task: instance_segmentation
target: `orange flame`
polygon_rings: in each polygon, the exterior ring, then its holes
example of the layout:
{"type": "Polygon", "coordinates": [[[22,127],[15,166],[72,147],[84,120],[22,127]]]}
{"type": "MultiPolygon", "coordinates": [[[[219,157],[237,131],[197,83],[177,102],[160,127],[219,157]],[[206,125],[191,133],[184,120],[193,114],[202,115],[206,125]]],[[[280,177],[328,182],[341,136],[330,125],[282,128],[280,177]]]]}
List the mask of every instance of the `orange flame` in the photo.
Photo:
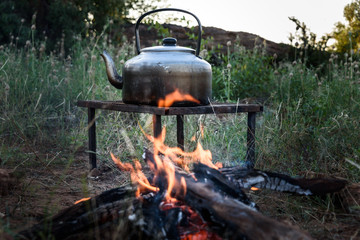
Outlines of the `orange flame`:
{"type": "Polygon", "coordinates": [[[201,137],[204,138],[204,128],[203,124],[200,124],[201,137]]]}
{"type": "Polygon", "coordinates": [[[255,187],[251,187],[250,190],[257,191],[261,189],[255,187]]]}
{"type": "Polygon", "coordinates": [[[184,152],[181,148],[177,147],[170,147],[165,145],[164,142],[166,133],[166,129],[163,128],[161,133],[158,138],[154,138],[154,137],[145,133],[143,129],[141,129],[145,136],[153,143],[154,147],[154,155],[158,155],[155,153],[160,153],[167,157],[174,163],[185,169],[183,170],[190,171],[188,166],[190,163],[199,162],[208,166],[215,169],[218,169],[222,167],[221,163],[212,164],[212,153],[208,150],[204,150],[200,143],[197,144],[197,148],[192,152],[184,152]]]}
{"type": "MultiPolygon", "coordinates": [[[[160,176],[166,178],[167,184],[167,190],[165,194],[165,199],[169,201],[174,201],[173,196],[186,195],[186,183],[184,178],[176,179],[175,174],[175,170],[176,166],[181,166],[184,170],[189,171],[189,164],[196,162],[199,162],[215,169],[221,168],[222,164],[220,163],[212,164],[212,153],[208,150],[204,150],[200,143],[197,144],[197,148],[192,152],[185,152],[178,147],[169,147],[164,144],[166,132],[166,128],[163,128],[161,134],[156,138],[145,133],[143,129],[140,127],[147,138],[153,143],[154,149],[154,164],[149,164],[150,167],[155,174],[154,182],[160,176]]],[[[151,185],[142,170],[141,165],[138,160],[134,160],[134,166],[130,163],[123,163],[111,153],[111,158],[120,170],[131,172],[131,179],[133,182],[138,184],[138,188],[137,197],[143,191],[148,190],[156,192],[160,189],[151,185]]]]}
{"type": "MultiPolygon", "coordinates": [[[[172,195],[177,196],[180,194],[186,194],[186,182],[184,178],[178,179],[175,176],[175,169],[177,166],[182,168],[186,171],[189,171],[189,164],[196,162],[199,162],[215,169],[222,167],[222,163],[212,164],[212,153],[208,150],[204,150],[200,143],[197,144],[197,148],[192,152],[184,152],[180,147],[169,147],[164,144],[166,132],[166,128],[163,128],[161,134],[156,138],[150,135],[146,134],[140,125],[141,130],[148,139],[153,143],[154,163],[149,165],[155,174],[154,181],[156,181],[160,176],[166,178],[167,184],[167,190],[165,194],[165,199],[169,201],[172,199],[172,195]]],[[[131,178],[133,182],[138,184],[138,194],[142,191],[146,190],[157,191],[160,189],[151,185],[142,171],[139,161],[134,160],[134,166],[129,163],[123,163],[111,153],[111,156],[115,164],[122,170],[131,172],[131,178]]],[[[165,99],[161,99],[157,102],[159,107],[170,107],[174,103],[180,101],[191,101],[197,103],[201,103],[189,94],[183,94],[177,89],[172,93],[167,95],[165,99]]],[[[203,128],[201,125],[201,135],[203,138],[203,128]]]]}
{"type": "Polygon", "coordinates": [[[179,89],[175,89],[175,91],[165,96],[165,99],[162,99],[162,98],[158,100],[158,107],[168,107],[172,106],[175,102],[185,101],[189,101],[194,102],[198,104],[200,104],[200,101],[188,94],[184,94],[179,91],[179,89]]]}
{"type": "Polygon", "coordinates": [[[154,149],[154,158],[157,169],[158,172],[165,171],[167,174],[168,187],[166,196],[166,200],[170,198],[170,194],[174,189],[176,194],[180,194],[178,193],[185,194],[186,192],[186,184],[184,179],[180,179],[180,183],[176,181],[175,174],[175,165],[181,166],[184,170],[189,171],[189,164],[196,162],[200,162],[208,166],[217,169],[222,166],[218,164],[214,165],[212,162],[212,153],[208,150],[204,150],[200,143],[197,144],[197,148],[192,152],[184,152],[181,148],[177,147],[169,147],[164,144],[166,132],[166,128],[163,128],[161,133],[156,139],[152,136],[147,134],[141,129],[147,138],[153,143],[154,149]],[[158,155],[163,154],[162,158],[158,155]]]}
{"type": "Polygon", "coordinates": [[[139,185],[137,195],[139,195],[141,191],[149,190],[155,192],[159,189],[151,185],[145,175],[142,171],[142,167],[138,160],[134,160],[135,168],[135,170],[132,164],[128,163],[123,163],[111,153],[111,157],[114,162],[118,167],[120,169],[124,171],[130,171],[131,175],[131,180],[139,185]]]}
{"type": "Polygon", "coordinates": [[[78,199],[75,203],[74,201],[74,204],[78,204],[78,203],[86,201],[92,198],[89,197],[87,198],[83,198],[79,200],[78,199]]]}
{"type": "MultiPolygon", "coordinates": [[[[189,240],[196,240],[209,239],[220,240],[221,238],[217,235],[207,230],[207,224],[202,219],[199,214],[192,210],[187,206],[181,204],[176,198],[177,197],[186,195],[186,182],[183,176],[179,179],[174,172],[176,168],[180,167],[189,172],[189,164],[196,162],[200,162],[210,167],[217,169],[222,167],[221,163],[212,164],[212,153],[208,150],[204,150],[199,142],[194,152],[184,152],[180,147],[170,147],[165,145],[166,128],[163,128],[161,134],[156,138],[150,135],[146,134],[140,125],[141,130],[144,134],[153,144],[153,154],[154,162],[148,164],[150,168],[155,174],[154,181],[155,182],[160,178],[166,178],[167,187],[162,205],[160,205],[160,209],[164,211],[177,207],[182,209],[190,214],[188,218],[190,225],[189,229],[181,229],[181,226],[178,226],[180,234],[180,239],[189,240]]],[[[138,198],[141,192],[148,190],[155,192],[159,191],[159,188],[151,185],[142,170],[140,162],[138,160],[134,160],[134,164],[127,163],[123,163],[111,153],[111,156],[114,162],[121,170],[130,172],[132,182],[137,183],[138,187],[136,194],[138,198]]],[[[203,137],[203,129],[201,129],[202,135],[203,137]]]]}

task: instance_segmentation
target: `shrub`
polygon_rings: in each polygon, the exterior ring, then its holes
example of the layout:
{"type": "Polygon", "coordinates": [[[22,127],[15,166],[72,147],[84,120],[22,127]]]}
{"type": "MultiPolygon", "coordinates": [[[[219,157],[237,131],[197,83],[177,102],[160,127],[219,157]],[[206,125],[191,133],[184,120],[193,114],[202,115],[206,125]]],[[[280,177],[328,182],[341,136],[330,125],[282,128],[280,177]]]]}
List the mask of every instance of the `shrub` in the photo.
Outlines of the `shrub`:
{"type": "Polygon", "coordinates": [[[231,54],[229,49],[231,43],[229,42],[227,47],[228,49],[228,55],[223,57],[223,64],[219,66],[213,66],[213,94],[214,98],[219,100],[236,101],[239,99],[250,98],[266,98],[270,92],[270,81],[272,77],[272,71],[270,63],[271,58],[264,53],[261,45],[256,47],[252,50],[247,50],[235,42],[234,50],[231,54]]]}

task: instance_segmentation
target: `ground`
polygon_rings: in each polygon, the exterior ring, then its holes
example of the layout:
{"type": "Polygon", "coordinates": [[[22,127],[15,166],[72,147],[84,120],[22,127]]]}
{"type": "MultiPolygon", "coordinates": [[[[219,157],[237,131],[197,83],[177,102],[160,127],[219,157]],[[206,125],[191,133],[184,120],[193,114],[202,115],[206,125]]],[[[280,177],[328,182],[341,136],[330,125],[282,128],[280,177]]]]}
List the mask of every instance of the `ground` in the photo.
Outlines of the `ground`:
{"type": "MultiPolygon", "coordinates": [[[[53,214],[74,204],[74,202],[82,198],[95,196],[106,190],[128,184],[130,180],[129,173],[123,173],[111,166],[103,164],[99,168],[99,172],[89,171],[88,158],[84,148],[80,148],[73,156],[57,154],[52,156],[46,155],[46,159],[55,159],[49,163],[29,166],[17,167],[15,176],[16,180],[9,188],[8,192],[4,192],[0,199],[0,227],[0,239],[10,239],[13,234],[20,230],[31,226],[49,214],[53,214]],[[55,157],[61,160],[56,162],[55,157]],[[68,156],[71,161],[66,161],[68,156]]],[[[350,214],[338,205],[335,196],[315,197],[308,197],[294,196],[283,193],[278,193],[266,190],[247,192],[259,206],[262,213],[276,219],[296,226],[303,230],[308,231],[314,239],[360,239],[360,218],[358,214],[350,214]]],[[[15,169],[8,169],[9,173],[15,169]]],[[[41,153],[36,153],[41,157],[41,153]]]]}

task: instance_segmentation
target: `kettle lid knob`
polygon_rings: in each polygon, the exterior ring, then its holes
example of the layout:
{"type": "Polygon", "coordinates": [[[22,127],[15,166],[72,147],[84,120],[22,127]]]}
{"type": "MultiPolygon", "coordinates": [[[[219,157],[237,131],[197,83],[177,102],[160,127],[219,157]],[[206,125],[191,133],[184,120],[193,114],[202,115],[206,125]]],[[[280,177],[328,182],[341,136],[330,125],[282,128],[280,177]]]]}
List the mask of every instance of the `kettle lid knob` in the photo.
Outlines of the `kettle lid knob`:
{"type": "Polygon", "coordinates": [[[176,46],[177,40],[176,38],[168,37],[166,38],[164,38],[162,43],[164,47],[165,46],[176,46]]]}

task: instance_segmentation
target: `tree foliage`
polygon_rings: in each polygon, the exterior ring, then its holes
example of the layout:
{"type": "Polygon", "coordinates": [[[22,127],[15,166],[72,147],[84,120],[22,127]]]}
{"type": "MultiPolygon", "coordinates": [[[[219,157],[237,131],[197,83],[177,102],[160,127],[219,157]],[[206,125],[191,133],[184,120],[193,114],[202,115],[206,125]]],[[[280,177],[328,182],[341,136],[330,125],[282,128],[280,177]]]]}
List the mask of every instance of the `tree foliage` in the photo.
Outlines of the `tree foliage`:
{"type": "Polygon", "coordinates": [[[335,28],[333,32],[333,36],[336,41],[335,46],[337,51],[342,52],[347,52],[351,50],[357,51],[360,47],[360,0],[356,0],[351,3],[345,6],[344,11],[344,16],[348,24],[344,24],[340,22],[336,23],[335,28]]]}
{"type": "Polygon", "coordinates": [[[294,59],[299,59],[308,66],[318,67],[328,60],[330,55],[327,51],[328,47],[327,44],[331,36],[328,34],[320,38],[320,40],[317,39],[317,35],[309,30],[304,22],[300,22],[297,18],[293,17],[289,17],[289,21],[290,20],[296,24],[296,30],[295,34],[290,34],[289,39],[291,43],[294,47],[294,59]]]}
{"type": "Polygon", "coordinates": [[[29,40],[33,41],[47,39],[46,46],[49,51],[61,47],[68,50],[74,42],[78,40],[77,36],[81,35],[84,36],[102,31],[104,27],[110,20],[117,24],[125,23],[132,20],[131,12],[141,11],[142,12],[154,8],[154,3],[160,0],[2,0],[0,3],[0,44],[9,43],[19,45],[24,45],[29,40]]]}

